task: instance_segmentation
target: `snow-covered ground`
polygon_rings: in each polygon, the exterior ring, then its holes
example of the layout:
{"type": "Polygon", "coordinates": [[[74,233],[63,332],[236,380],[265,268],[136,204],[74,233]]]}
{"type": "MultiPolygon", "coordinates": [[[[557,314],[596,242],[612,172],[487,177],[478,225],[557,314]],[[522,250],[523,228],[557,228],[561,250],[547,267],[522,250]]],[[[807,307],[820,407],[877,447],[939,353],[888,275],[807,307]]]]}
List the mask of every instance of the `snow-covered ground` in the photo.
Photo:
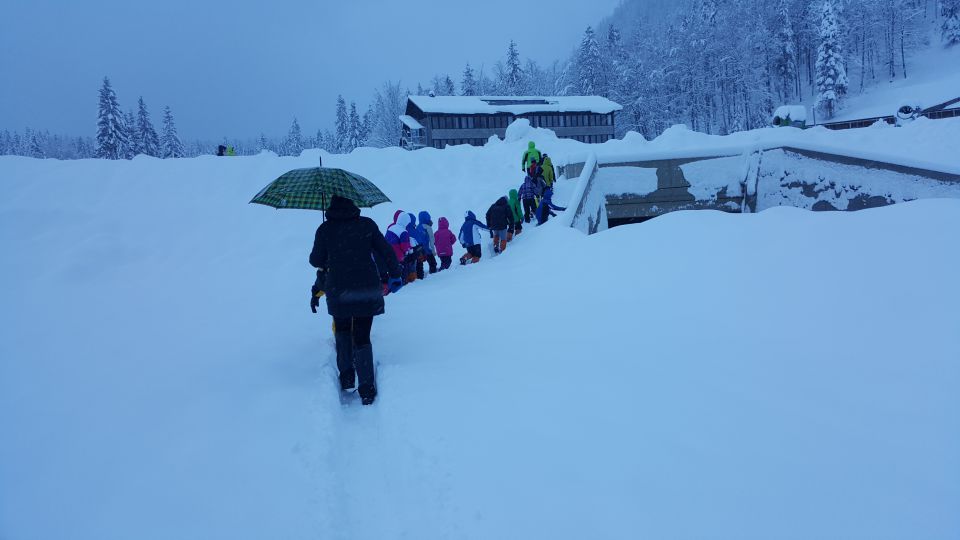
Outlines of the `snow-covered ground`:
{"type": "MultiPolygon", "coordinates": [[[[317,163],[316,152],[296,158],[252,157],[104,162],[0,158],[0,242],[4,247],[0,294],[0,539],[417,538],[956,538],[960,533],[960,361],[959,200],[927,200],[857,213],[816,213],[782,207],[751,215],[684,211],[588,237],[554,222],[525,231],[503,256],[427,278],[387,298],[387,314],[375,320],[373,337],[381,394],[373,408],[341,408],[335,390],[330,319],[307,308],[313,271],[306,263],[319,213],[274,210],[246,203],[265,184],[288,169],[317,163]]],[[[467,208],[479,213],[520,179],[519,160],[527,139],[517,138],[476,148],[360,150],[345,156],[324,156],[324,164],[352,169],[374,180],[395,202],[363,212],[385,225],[396,208],[448,217],[458,227],[467,208]]],[[[938,156],[921,147],[905,147],[906,129],[860,131],[908,155],[938,156]]],[[[673,132],[663,141],[598,144],[600,153],[628,152],[632,144],[663,152],[686,137],[673,132]]],[[[534,134],[542,148],[565,159],[589,147],[534,134]]],[[[855,147],[850,135],[812,132],[799,136],[855,147]]],[[[574,182],[563,180],[556,202],[569,200],[574,182]]]]}
{"type": "MultiPolygon", "coordinates": [[[[829,121],[839,121],[895,115],[900,106],[907,104],[928,108],[960,97],[960,49],[954,47],[945,50],[936,39],[937,44],[920,51],[913,57],[908,59],[908,76],[904,79],[901,72],[893,81],[883,81],[872,84],[868,83],[862,94],[859,91],[859,78],[851,78],[849,96],[838,115],[829,121]]],[[[822,123],[824,119],[817,119],[822,123]]]]}

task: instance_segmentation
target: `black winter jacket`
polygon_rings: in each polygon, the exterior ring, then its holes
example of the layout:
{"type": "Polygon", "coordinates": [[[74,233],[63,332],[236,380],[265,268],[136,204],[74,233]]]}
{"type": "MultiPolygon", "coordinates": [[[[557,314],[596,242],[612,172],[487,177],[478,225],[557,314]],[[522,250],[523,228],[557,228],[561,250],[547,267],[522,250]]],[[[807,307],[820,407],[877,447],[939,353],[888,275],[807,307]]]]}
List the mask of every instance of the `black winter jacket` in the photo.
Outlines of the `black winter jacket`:
{"type": "Polygon", "coordinates": [[[360,216],[360,211],[349,199],[334,197],[327,212],[327,221],[318,227],[313,248],[309,259],[312,266],[325,271],[324,290],[329,314],[335,317],[367,317],[384,313],[383,291],[380,274],[383,269],[393,277],[400,277],[401,271],[392,249],[371,219],[360,216]],[[378,268],[378,264],[385,265],[384,269],[378,268]]]}
{"type": "Polygon", "coordinates": [[[506,197],[500,197],[489,209],[486,214],[486,218],[487,226],[492,230],[504,230],[509,228],[514,222],[512,212],[506,197]]]}

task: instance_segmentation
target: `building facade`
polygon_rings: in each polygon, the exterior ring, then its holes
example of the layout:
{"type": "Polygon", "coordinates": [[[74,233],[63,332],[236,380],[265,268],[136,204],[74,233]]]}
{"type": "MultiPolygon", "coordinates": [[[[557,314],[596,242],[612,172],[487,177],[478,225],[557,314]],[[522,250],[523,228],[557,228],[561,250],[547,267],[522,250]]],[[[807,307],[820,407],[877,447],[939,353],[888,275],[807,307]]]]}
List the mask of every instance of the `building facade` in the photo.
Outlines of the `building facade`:
{"type": "Polygon", "coordinates": [[[409,96],[405,113],[400,118],[402,131],[401,146],[410,149],[426,147],[442,148],[448,145],[468,144],[477,146],[485,144],[491,136],[505,137],[507,127],[514,121],[521,118],[529,120],[532,126],[553,130],[560,138],[574,139],[586,143],[602,143],[615,137],[616,114],[623,107],[605,98],[592,96],[536,97],[444,96],[409,96]]]}

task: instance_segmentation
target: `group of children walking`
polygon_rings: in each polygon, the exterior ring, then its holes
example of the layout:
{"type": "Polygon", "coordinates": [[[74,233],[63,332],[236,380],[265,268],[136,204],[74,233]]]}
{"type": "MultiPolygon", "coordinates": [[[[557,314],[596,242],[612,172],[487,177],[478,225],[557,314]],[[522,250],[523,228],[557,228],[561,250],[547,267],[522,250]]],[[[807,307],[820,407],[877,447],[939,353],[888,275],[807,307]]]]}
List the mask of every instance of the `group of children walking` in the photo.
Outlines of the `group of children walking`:
{"type": "Polygon", "coordinates": [[[522,159],[522,167],[526,175],[519,189],[512,189],[507,196],[500,197],[488,210],[485,216],[486,222],[481,222],[472,211],[467,211],[458,235],[453,235],[446,217],[439,218],[438,229],[434,232],[432,218],[427,211],[420,212],[418,216],[399,210],[394,214],[394,221],[387,229],[385,236],[403,269],[406,284],[451,267],[454,251],[454,244],[458,241],[467,252],[459,259],[461,266],[479,262],[482,256],[482,245],[485,232],[493,238],[495,254],[502,253],[515,236],[522,232],[523,224],[529,224],[534,218],[538,226],[544,223],[558,211],[566,210],[554,204],[552,200],[555,171],[548,155],[536,149],[535,143],[531,141],[522,159]]]}

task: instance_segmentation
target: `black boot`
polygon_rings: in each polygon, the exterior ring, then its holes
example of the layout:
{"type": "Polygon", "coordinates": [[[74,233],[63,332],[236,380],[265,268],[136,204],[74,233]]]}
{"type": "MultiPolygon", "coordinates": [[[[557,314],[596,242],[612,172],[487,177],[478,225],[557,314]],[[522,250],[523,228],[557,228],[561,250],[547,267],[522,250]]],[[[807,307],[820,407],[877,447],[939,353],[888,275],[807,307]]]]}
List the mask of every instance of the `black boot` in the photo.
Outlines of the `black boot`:
{"type": "Polygon", "coordinates": [[[355,363],[359,384],[358,390],[363,405],[373,404],[377,394],[371,344],[355,348],[354,352],[355,356],[355,363]]]}
{"type": "Polygon", "coordinates": [[[348,330],[347,332],[335,332],[337,359],[337,367],[338,367],[341,390],[347,390],[355,388],[355,386],[354,349],[352,341],[352,333],[348,330]]]}

